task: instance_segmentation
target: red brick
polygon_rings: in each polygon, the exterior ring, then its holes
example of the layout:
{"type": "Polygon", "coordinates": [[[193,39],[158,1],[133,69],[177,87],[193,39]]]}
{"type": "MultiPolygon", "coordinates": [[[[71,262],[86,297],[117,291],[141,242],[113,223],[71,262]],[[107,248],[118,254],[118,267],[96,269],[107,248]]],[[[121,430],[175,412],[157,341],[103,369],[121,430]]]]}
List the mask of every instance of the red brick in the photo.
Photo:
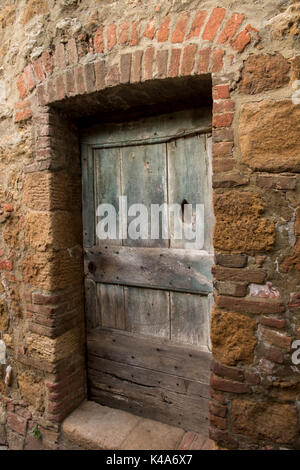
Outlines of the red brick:
{"type": "Polygon", "coordinates": [[[244,185],[248,183],[250,178],[244,175],[243,175],[238,171],[231,171],[233,172],[220,173],[213,175],[213,188],[231,188],[244,185]]]}
{"type": "Polygon", "coordinates": [[[95,53],[103,53],[104,51],[104,39],[103,32],[103,28],[102,26],[97,29],[97,30],[94,37],[94,49],[95,53]]]}
{"type": "Polygon", "coordinates": [[[202,450],[204,445],[205,445],[208,440],[207,437],[201,434],[196,433],[195,437],[190,447],[190,450],[202,450]]]}
{"type": "Polygon", "coordinates": [[[218,101],[214,100],[213,105],[213,113],[217,113],[216,114],[220,113],[229,112],[234,110],[234,101],[229,99],[225,99],[227,100],[222,100],[218,101]]]}
{"type": "Polygon", "coordinates": [[[8,411],[7,416],[7,426],[14,431],[22,435],[26,435],[27,425],[27,420],[24,418],[18,415],[8,411]]]}
{"type": "Polygon", "coordinates": [[[38,86],[37,87],[37,97],[39,105],[43,106],[47,103],[46,94],[45,86],[44,85],[40,85],[38,86]]]}
{"type": "Polygon", "coordinates": [[[175,49],[174,47],[171,51],[171,55],[169,71],[169,76],[172,77],[177,77],[179,74],[180,61],[181,53],[181,49],[175,49]]]}
{"type": "Polygon", "coordinates": [[[163,78],[167,77],[168,56],[168,50],[159,50],[158,52],[157,50],[156,61],[158,76],[159,78],[163,78]]]}
{"type": "Polygon", "coordinates": [[[222,129],[214,129],[212,133],[213,141],[213,142],[217,143],[218,142],[232,142],[234,138],[234,134],[233,129],[229,129],[226,128],[222,129]]]}
{"type": "MultiPolygon", "coordinates": [[[[234,169],[236,162],[233,158],[226,158],[220,157],[222,158],[216,158],[214,157],[212,162],[213,168],[213,172],[215,173],[219,173],[224,172],[231,171],[234,169]]],[[[247,294],[242,295],[243,296],[247,294]]]]}
{"type": "Polygon", "coordinates": [[[262,325],[280,329],[285,328],[286,324],[286,320],[284,319],[280,319],[272,317],[263,317],[259,320],[262,325]]]}
{"type": "Polygon", "coordinates": [[[214,100],[225,99],[230,98],[229,85],[227,84],[220,84],[222,85],[217,85],[213,87],[213,98],[214,100]]]}
{"type": "Polygon", "coordinates": [[[222,22],[226,12],[227,11],[223,8],[215,7],[217,8],[214,8],[208,20],[202,35],[202,39],[206,40],[213,41],[218,30],[222,22]]]}
{"type": "Polygon", "coordinates": [[[158,42],[165,42],[167,41],[169,37],[170,27],[170,21],[171,21],[170,17],[166,17],[161,24],[159,29],[157,32],[156,38],[158,42]]]}
{"type": "Polygon", "coordinates": [[[219,429],[224,430],[227,428],[227,420],[224,418],[217,416],[213,415],[215,414],[210,413],[210,424],[219,429]]]}
{"type": "Polygon", "coordinates": [[[95,73],[94,64],[92,63],[88,63],[84,65],[84,73],[85,85],[85,89],[87,93],[91,93],[95,91],[95,73]]]}
{"type": "Polygon", "coordinates": [[[263,340],[264,340],[273,346],[275,346],[279,347],[288,351],[290,351],[292,339],[291,337],[278,332],[263,327],[262,329],[261,327],[261,335],[263,340]]]}
{"type": "Polygon", "coordinates": [[[198,58],[197,71],[199,74],[208,72],[209,68],[209,65],[211,50],[210,48],[206,48],[199,51],[198,58]]]}
{"type": "Polygon", "coordinates": [[[224,281],[243,282],[261,284],[265,283],[266,276],[266,272],[262,270],[256,269],[240,269],[225,267],[217,266],[213,266],[212,271],[214,275],[215,279],[224,281]]]}
{"type": "Polygon", "coordinates": [[[117,41],[116,30],[116,25],[114,24],[112,24],[108,26],[107,31],[107,47],[108,51],[112,50],[112,49],[115,45],[117,41]]]}
{"type": "Polygon", "coordinates": [[[75,68],[74,72],[75,76],[76,90],[77,94],[84,94],[85,92],[84,74],[84,70],[83,66],[79,66],[75,68]]]}
{"type": "Polygon", "coordinates": [[[239,394],[248,393],[249,389],[248,385],[238,382],[228,380],[218,377],[211,373],[211,377],[210,382],[212,388],[218,390],[231,393],[235,393],[239,394]]]}
{"type": "Polygon", "coordinates": [[[219,416],[225,418],[227,414],[227,406],[222,405],[218,403],[215,403],[211,401],[209,404],[209,408],[210,412],[216,416],[219,416]]]}
{"type": "Polygon", "coordinates": [[[210,398],[218,402],[223,405],[226,405],[227,401],[222,393],[219,393],[214,390],[211,387],[210,392],[210,398]]]}
{"type": "Polygon", "coordinates": [[[32,64],[34,72],[36,78],[38,83],[42,82],[44,80],[45,76],[43,70],[41,58],[39,58],[34,61],[33,62],[32,64]]]}
{"type": "Polygon", "coordinates": [[[219,443],[226,448],[233,449],[237,448],[238,444],[236,440],[225,431],[210,427],[209,430],[209,435],[210,439],[219,443]]]}
{"type": "Polygon", "coordinates": [[[135,51],[133,54],[132,61],[131,80],[132,83],[136,83],[141,81],[142,61],[143,56],[143,52],[144,51],[140,50],[139,51],[135,51]]]}
{"type": "Polygon", "coordinates": [[[68,69],[67,71],[66,69],[65,76],[66,90],[67,96],[72,96],[76,94],[75,82],[74,71],[73,69],[68,69]]]}
{"type": "Polygon", "coordinates": [[[190,449],[193,442],[195,440],[196,434],[195,432],[186,432],[183,437],[178,447],[178,450],[188,450],[190,449]]]}
{"type": "Polygon", "coordinates": [[[194,38],[199,36],[201,30],[207,15],[207,12],[198,10],[195,14],[195,16],[189,33],[187,37],[187,39],[189,39],[194,38]]]}
{"type": "Polygon", "coordinates": [[[241,53],[245,48],[247,45],[251,40],[251,36],[247,29],[245,29],[240,33],[239,33],[235,40],[231,43],[234,50],[236,50],[241,53]]]}
{"type": "Polygon", "coordinates": [[[148,47],[145,51],[143,59],[142,77],[144,81],[152,78],[152,71],[154,55],[154,48],[152,47],[148,47]]]}
{"type": "Polygon", "coordinates": [[[296,176],[278,175],[266,175],[262,174],[256,176],[256,185],[260,187],[265,189],[288,190],[292,190],[296,188],[297,181],[296,176]]]}
{"type": "Polygon", "coordinates": [[[227,114],[218,115],[214,115],[213,118],[213,126],[216,127],[227,127],[231,126],[233,120],[234,114],[235,113],[225,113],[227,114]]]}
{"type": "Polygon", "coordinates": [[[62,43],[58,43],[60,44],[57,44],[55,49],[54,60],[55,66],[60,68],[64,68],[66,67],[65,52],[64,44],[62,43]]]}
{"type": "Polygon", "coordinates": [[[219,142],[217,143],[213,143],[212,150],[213,157],[214,156],[225,156],[230,155],[232,154],[233,142],[219,142]]]}
{"type": "Polygon", "coordinates": [[[94,64],[95,68],[95,72],[96,84],[95,82],[96,90],[98,90],[99,91],[105,88],[106,70],[106,64],[104,60],[100,60],[102,61],[98,61],[94,64]]]}
{"type": "Polygon", "coordinates": [[[130,24],[131,23],[125,22],[119,26],[118,35],[119,40],[119,44],[122,45],[128,44],[129,40],[129,36],[130,24]]]}
{"type": "Polygon", "coordinates": [[[27,408],[19,406],[16,406],[15,408],[15,412],[20,416],[28,420],[31,419],[32,416],[30,411],[27,408]]]}
{"type": "Polygon", "coordinates": [[[289,308],[296,308],[300,307],[300,293],[293,293],[292,295],[291,293],[290,301],[288,305],[289,308]]]}
{"type": "Polygon", "coordinates": [[[226,24],[218,39],[218,43],[221,44],[226,42],[230,42],[236,32],[243,21],[246,15],[237,13],[233,13],[233,14],[226,24]]]}
{"type": "Polygon", "coordinates": [[[31,118],[32,116],[32,114],[31,109],[28,108],[23,110],[15,113],[14,121],[16,122],[20,122],[25,121],[31,118]]]}
{"type": "Polygon", "coordinates": [[[25,67],[24,72],[24,76],[27,83],[28,90],[31,91],[33,90],[36,84],[33,71],[31,64],[29,64],[25,67]]]}
{"type": "Polygon", "coordinates": [[[255,315],[273,313],[277,313],[284,312],[286,308],[284,304],[274,301],[262,301],[254,300],[246,298],[238,298],[227,296],[215,296],[215,302],[218,307],[239,312],[246,313],[250,313],[255,315]]]}
{"type": "Polygon", "coordinates": [[[252,385],[258,385],[260,382],[260,378],[258,374],[254,372],[245,372],[245,378],[246,382],[252,385]]]}
{"type": "Polygon", "coordinates": [[[131,53],[126,53],[128,54],[122,54],[120,58],[120,82],[123,83],[128,83],[130,82],[131,64],[132,57],[131,53]]]}
{"type": "Polygon", "coordinates": [[[284,361],[284,357],[282,351],[279,350],[274,348],[269,348],[266,353],[265,356],[267,360],[274,362],[272,363],[282,364],[284,361]]]}
{"type": "Polygon", "coordinates": [[[67,42],[66,47],[68,58],[68,63],[69,65],[73,65],[77,63],[78,62],[78,58],[76,42],[74,38],[72,38],[67,42]]]}
{"type": "Polygon", "coordinates": [[[140,36],[140,22],[134,22],[132,25],[132,27],[130,43],[131,46],[135,46],[139,44],[140,36]]]}
{"type": "Polygon", "coordinates": [[[181,70],[181,74],[184,75],[188,75],[192,74],[194,68],[196,52],[198,46],[195,44],[184,46],[182,63],[181,70]]]}
{"type": "Polygon", "coordinates": [[[58,100],[62,100],[65,98],[66,94],[65,85],[64,80],[62,75],[56,77],[56,96],[58,100]]]}
{"type": "Polygon", "coordinates": [[[224,51],[220,49],[217,49],[213,51],[212,60],[212,72],[215,73],[219,72],[222,70],[223,64],[223,57],[225,53],[224,51]]]}
{"type": "Polygon", "coordinates": [[[23,74],[20,74],[18,78],[16,83],[21,99],[24,99],[27,95],[27,87],[26,87],[23,74]]]}
{"type": "Polygon", "coordinates": [[[184,39],[187,25],[189,18],[189,13],[187,12],[182,12],[178,17],[175,28],[172,35],[171,40],[172,43],[182,43],[184,39]]]}
{"type": "Polygon", "coordinates": [[[48,51],[46,51],[42,53],[41,59],[43,66],[44,71],[46,75],[47,76],[48,76],[52,73],[53,69],[53,59],[51,55],[50,55],[48,51]]]}
{"type": "Polygon", "coordinates": [[[154,18],[152,18],[147,24],[144,32],[144,36],[149,39],[152,40],[154,37],[156,30],[156,22],[154,18]]]}
{"type": "Polygon", "coordinates": [[[106,84],[110,86],[119,84],[120,80],[119,66],[116,64],[110,67],[109,68],[106,77],[106,84]]]}
{"type": "Polygon", "coordinates": [[[236,381],[242,381],[244,380],[244,376],[243,371],[237,368],[235,368],[223,365],[213,360],[211,364],[211,369],[215,374],[223,377],[232,379],[236,381]]]}

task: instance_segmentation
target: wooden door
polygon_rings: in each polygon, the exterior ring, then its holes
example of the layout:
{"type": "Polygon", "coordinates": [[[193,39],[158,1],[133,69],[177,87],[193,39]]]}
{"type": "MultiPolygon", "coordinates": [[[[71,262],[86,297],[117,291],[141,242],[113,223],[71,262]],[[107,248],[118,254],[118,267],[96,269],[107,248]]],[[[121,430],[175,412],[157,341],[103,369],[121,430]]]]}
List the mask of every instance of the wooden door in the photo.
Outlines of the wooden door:
{"type": "Polygon", "coordinates": [[[208,419],[209,377],[210,360],[209,345],[209,317],[212,287],[211,271],[212,261],[211,233],[212,229],[211,176],[209,120],[198,111],[186,111],[127,123],[94,126],[82,131],[83,208],[88,375],[89,398],[102,404],[199,432],[206,432],[208,419]],[[141,238],[128,236],[130,224],[135,218],[129,208],[142,202],[150,217],[153,205],[167,204],[167,210],[160,218],[155,238],[150,236],[151,224],[139,232],[141,238]],[[199,240],[176,237],[175,224],[189,222],[184,217],[185,204],[192,204],[193,210],[187,215],[195,221],[195,208],[198,203],[204,208],[204,228],[199,240]],[[115,238],[103,240],[98,238],[99,218],[98,206],[102,204],[110,204],[116,207],[115,238]],[[171,204],[179,204],[182,209],[179,215],[182,219],[178,223],[178,214],[168,209],[171,204]],[[127,209],[121,201],[120,196],[127,197],[127,209]]]}

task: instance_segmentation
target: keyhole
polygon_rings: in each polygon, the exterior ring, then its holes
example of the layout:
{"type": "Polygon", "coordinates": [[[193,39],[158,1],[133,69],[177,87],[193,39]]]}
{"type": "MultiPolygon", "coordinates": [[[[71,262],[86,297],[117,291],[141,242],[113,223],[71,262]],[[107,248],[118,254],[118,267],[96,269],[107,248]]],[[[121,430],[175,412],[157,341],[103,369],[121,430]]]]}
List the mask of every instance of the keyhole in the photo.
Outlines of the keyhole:
{"type": "Polygon", "coordinates": [[[94,262],[92,262],[92,261],[88,263],[88,269],[91,274],[94,274],[96,270],[96,266],[94,262]]]}
{"type": "Polygon", "coordinates": [[[189,203],[186,201],[188,200],[184,199],[183,200],[181,204],[181,215],[183,225],[185,221],[186,222],[184,219],[185,212],[185,208],[184,206],[189,203]]]}

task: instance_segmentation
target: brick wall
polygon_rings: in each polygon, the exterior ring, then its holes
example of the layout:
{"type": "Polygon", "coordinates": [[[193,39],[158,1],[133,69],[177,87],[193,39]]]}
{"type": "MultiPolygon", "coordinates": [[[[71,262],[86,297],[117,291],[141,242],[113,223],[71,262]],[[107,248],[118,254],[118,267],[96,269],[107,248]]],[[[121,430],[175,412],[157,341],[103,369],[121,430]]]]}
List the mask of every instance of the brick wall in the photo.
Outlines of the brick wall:
{"type": "Polygon", "coordinates": [[[215,218],[214,241],[216,256],[214,269],[215,304],[211,316],[211,337],[214,360],[211,373],[210,436],[222,446],[230,448],[295,448],[299,446],[299,423],[298,404],[300,393],[299,369],[291,363],[292,341],[300,338],[299,178],[300,160],[299,138],[300,106],[292,100],[296,80],[300,80],[300,62],[297,50],[300,8],[298,2],[264,2],[260,5],[236,1],[234,10],[228,10],[227,2],[175,1],[153,2],[121,1],[99,6],[86,2],[33,0],[18,2],[17,8],[8,0],[0,14],[1,37],[0,64],[6,75],[0,75],[0,184],[2,237],[0,243],[0,325],[13,374],[4,381],[5,369],[2,365],[0,417],[0,444],[7,443],[12,448],[57,448],[60,422],[85,396],[84,336],[80,204],[81,195],[78,135],[75,123],[78,115],[95,112],[105,92],[117,96],[122,87],[173,78],[211,74],[213,87],[213,178],[215,218]],[[34,439],[32,429],[40,430],[41,439],[34,439]]]}

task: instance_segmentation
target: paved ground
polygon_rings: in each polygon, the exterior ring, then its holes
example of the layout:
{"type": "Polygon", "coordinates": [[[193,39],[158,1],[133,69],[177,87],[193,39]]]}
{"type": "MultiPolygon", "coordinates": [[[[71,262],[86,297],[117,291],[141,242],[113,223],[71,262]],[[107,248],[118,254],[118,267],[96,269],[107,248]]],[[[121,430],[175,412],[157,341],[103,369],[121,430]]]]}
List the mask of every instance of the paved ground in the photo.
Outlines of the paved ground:
{"type": "Polygon", "coordinates": [[[67,417],[62,426],[63,434],[63,448],[121,450],[214,450],[214,443],[205,436],[192,432],[187,432],[183,429],[161,423],[157,421],[142,418],[120,410],[113,409],[91,402],[85,401],[82,405],[75,410],[71,415],[67,417]]]}

